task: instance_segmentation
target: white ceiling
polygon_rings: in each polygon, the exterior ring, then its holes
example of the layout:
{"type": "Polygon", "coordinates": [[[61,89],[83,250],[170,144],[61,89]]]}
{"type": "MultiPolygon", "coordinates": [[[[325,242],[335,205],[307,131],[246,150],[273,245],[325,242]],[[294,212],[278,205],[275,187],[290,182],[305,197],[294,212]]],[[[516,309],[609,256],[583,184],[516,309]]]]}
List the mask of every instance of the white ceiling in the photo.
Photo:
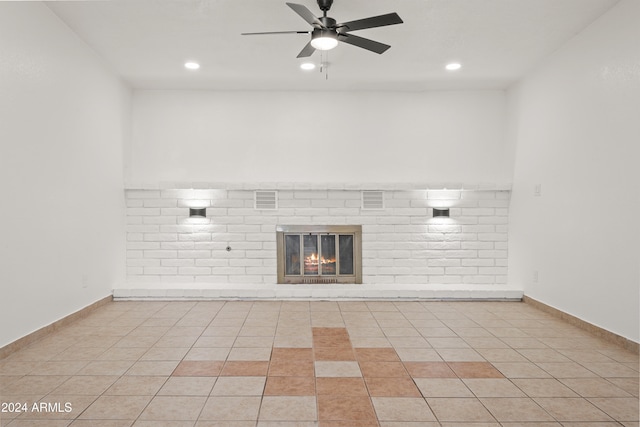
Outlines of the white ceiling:
{"type": "MultiPolygon", "coordinates": [[[[307,30],[311,27],[281,0],[127,0],[123,1],[63,1],[47,2],[48,6],[119,74],[134,87],[152,89],[279,90],[420,90],[505,88],[615,4],[616,0],[336,0],[328,15],[342,22],[393,12],[400,14],[404,24],[359,31],[354,34],[392,45],[382,56],[344,43],[329,52],[328,80],[317,70],[305,73],[298,68],[302,61],[295,57],[309,39],[308,35],[241,36],[240,32],[307,30]],[[455,73],[444,71],[444,65],[452,61],[462,62],[463,68],[455,73]],[[183,63],[193,59],[203,65],[197,72],[184,70],[183,63]]],[[[287,0],[306,5],[315,15],[321,15],[315,0],[287,0]]],[[[321,62],[318,50],[310,59],[314,62],[321,62]]]]}

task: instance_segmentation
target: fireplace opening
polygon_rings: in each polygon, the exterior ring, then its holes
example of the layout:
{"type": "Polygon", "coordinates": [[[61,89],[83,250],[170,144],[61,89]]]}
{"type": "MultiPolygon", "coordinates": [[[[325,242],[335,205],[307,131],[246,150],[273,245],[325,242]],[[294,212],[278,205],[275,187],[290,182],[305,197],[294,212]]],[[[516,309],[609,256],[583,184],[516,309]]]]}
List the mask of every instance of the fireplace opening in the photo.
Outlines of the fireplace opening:
{"type": "Polygon", "coordinates": [[[278,283],[361,283],[361,226],[277,226],[277,247],[278,283]]]}

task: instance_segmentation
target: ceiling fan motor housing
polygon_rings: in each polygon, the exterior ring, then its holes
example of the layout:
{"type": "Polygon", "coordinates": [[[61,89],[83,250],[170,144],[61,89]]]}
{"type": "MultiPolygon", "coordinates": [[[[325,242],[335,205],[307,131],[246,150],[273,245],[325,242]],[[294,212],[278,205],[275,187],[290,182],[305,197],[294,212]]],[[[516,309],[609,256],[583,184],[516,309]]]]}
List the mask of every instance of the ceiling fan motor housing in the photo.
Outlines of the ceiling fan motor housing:
{"type": "Polygon", "coordinates": [[[317,0],[318,5],[321,10],[325,12],[330,10],[331,6],[332,6],[333,0],[317,0]]]}

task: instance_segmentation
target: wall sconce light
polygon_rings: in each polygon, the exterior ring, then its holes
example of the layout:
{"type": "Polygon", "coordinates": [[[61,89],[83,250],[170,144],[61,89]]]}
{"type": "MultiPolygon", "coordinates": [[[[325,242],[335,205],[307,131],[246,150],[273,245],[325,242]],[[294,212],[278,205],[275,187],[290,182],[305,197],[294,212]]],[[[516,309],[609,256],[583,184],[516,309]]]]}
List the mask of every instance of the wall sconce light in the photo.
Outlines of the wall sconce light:
{"type": "Polygon", "coordinates": [[[206,208],[189,208],[189,217],[192,218],[206,218],[206,208]]]}
{"type": "Polygon", "coordinates": [[[449,217],[449,208],[433,208],[433,217],[449,217]]]}

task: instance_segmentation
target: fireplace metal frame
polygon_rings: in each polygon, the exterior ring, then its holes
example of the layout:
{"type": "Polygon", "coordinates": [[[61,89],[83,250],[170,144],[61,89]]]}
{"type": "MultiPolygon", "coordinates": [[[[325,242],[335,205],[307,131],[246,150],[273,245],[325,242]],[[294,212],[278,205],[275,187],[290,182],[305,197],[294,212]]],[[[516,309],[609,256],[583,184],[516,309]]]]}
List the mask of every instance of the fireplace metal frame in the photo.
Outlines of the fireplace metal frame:
{"type": "Polygon", "coordinates": [[[276,225],[277,253],[277,284],[362,284],[362,225],[276,225]],[[354,265],[354,275],[315,275],[311,276],[299,275],[285,275],[285,257],[284,236],[288,234],[352,234],[354,237],[353,257],[354,265]]]}

